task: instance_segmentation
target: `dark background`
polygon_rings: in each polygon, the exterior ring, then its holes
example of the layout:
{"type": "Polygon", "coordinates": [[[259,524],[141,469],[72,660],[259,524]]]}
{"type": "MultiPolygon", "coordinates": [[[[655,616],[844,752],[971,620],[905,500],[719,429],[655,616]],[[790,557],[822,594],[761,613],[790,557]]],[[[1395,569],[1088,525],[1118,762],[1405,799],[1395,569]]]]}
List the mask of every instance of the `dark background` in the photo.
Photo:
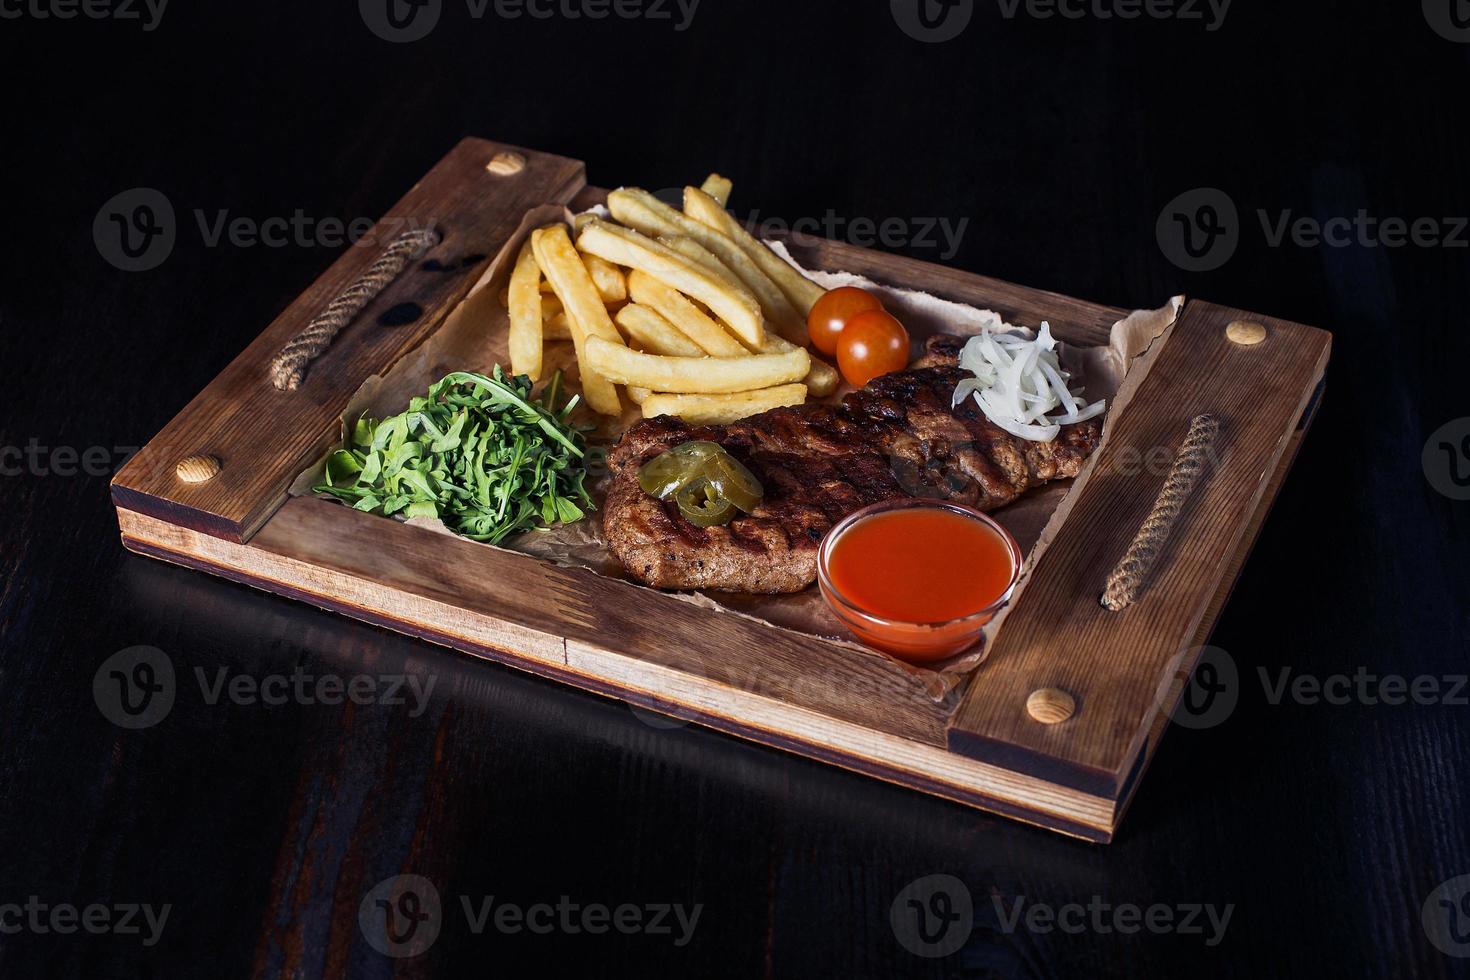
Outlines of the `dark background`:
{"type": "MultiPolygon", "coordinates": [[[[352,3],[174,3],[152,33],[135,21],[0,19],[0,171],[5,178],[0,286],[0,446],[132,447],[146,441],[339,254],[330,247],[206,247],[191,215],[377,217],[463,135],[484,136],[584,160],[596,184],[682,185],[715,168],[737,180],[735,206],[768,215],[971,219],[953,266],[1124,307],[1155,306],[1176,291],[1324,327],[1336,336],[1323,410],[1213,638],[1243,669],[1448,675],[1467,670],[1467,507],[1432,490],[1419,459],[1431,431],[1465,415],[1467,248],[1270,246],[1254,215],[1449,217],[1470,215],[1470,46],[1437,35],[1417,5],[1236,1],[1219,30],[1177,19],[1007,19],[991,0],[957,40],[930,45],[907,37],[884,2],[704,0],[686,33],[667,21],[475,20],[454,0],[429,39],[393,45],[370,34],[352,3]],[[104,262],[92,238],[93,217],[112,195],[138,186],[161,189],[181,214],[178,247],[159,269],[130,275],[104,262]],[[1161,252],[1154,223],[1176,194],[1211,185],[1229,193],[1243,216],[1240,250],[1215,272],[1184,273],[1161,252]]],[[[1253,680],[1225,725],[1169,734],[1114,845],[1072,841],[690,727],[662,731],[619,705],[122,551],[104,477],[27,473],[0,481],[0,902],[171,904],[161,942],[144,949],[137,936],[0,935],[0,976],[563,975],[1030,977],[1107,976],[1466,975],[1468,965],[1429,944],[1419,912],[1438,884],[1470,871],[1470,706],[1272,705],[1253,680]],[[207,705],[190,682],[163,724],[127,733],[100,717],[90,684],[104,658],[140,643],[164,649],[182,674],[414,672],[439,678],[429,708],[207,705]],[[470,934],[457,912],[460,894],[509,902],[703,903],[694,941],[679,949],[669,936],[470,934]],[[990,896],[1035,903],[1234,904],[1223,943],[1182,935],[1003,932],[990,896]],[[440,941],[419,960],[389,961],[365,944],[355,920],[365,887],[406,870],[434,879],[451,914],[440,941]],[[975,897],[975,931],[959,954],[932,961],[906,952],[888,923],[892,900],[911,881],[933,873],[957,876],[975,897]]]]}

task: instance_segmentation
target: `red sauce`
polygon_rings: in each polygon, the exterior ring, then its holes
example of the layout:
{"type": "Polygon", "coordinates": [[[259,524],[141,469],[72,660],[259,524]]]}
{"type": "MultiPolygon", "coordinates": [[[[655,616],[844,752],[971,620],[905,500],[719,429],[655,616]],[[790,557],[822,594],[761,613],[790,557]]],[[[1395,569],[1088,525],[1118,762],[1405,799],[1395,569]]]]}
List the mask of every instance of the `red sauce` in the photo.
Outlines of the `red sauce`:
{"type": "Polygon", "coordinates": [[[839,535],[827,544],[825,569],[829,603],[861,640],[912,660],[939,659],[973,645],[989,616],[977,616],[1005,598],[1017,575],[1018,556],[1008,536],[984,519],[945,506],[919,504],[877,511],[834,533],[839,535]],[[948,624],[943,626],[920,626],[915,624],[948,624]]]}

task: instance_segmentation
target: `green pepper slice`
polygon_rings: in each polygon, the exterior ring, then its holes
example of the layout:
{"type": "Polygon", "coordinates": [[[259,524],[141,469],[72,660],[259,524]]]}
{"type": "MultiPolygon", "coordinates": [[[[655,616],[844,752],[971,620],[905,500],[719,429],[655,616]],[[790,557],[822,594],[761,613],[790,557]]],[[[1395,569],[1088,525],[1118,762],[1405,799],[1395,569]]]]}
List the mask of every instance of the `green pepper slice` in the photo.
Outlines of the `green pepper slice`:
{"type": "Polygon", "coordinates": [[[740,511],[751,514],[763,498],[763,488],[752,472],[716,443],[705,441],[690,441],[668,450],[644,465],[639,472],[639,484],[645,492],[660,499],[674,499],[684,517],[696,526],[707,527],[726,524],[740,511]]]}
{"type": "Polygon", "coordinates": [[[736,505],[721,496],[708,479],[702,476],[676,491],[675,500],[682,516],[697,527],[706,528],[729,523],[736,515],[736,505]]]}
{"type": "Polygon", "coordinates": [[[742,512],[749,514],[758,506],[763,496],[763,488],[750,470],[726,451],[708,460],[703,474],[721,497],[733,504],[742,512]]]}
{"type": "Polygon", "coordinates": [[[639,473],[639,484],[645,492],[661,499],[666,499],[704,473],[705,463],[725,452],[717,443],[704,441],[684,443],[660,455],[643,466],[639,473]]]}

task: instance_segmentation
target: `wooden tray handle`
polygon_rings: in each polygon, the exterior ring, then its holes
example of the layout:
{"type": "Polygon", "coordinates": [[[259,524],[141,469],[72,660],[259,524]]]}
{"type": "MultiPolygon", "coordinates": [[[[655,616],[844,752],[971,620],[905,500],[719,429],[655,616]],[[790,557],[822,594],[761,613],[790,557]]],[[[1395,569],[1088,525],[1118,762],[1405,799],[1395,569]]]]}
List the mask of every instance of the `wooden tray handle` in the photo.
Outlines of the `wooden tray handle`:
{"type": "Polygon", "coordinates": [[[270,364],[270,379],[277,389],[289,392],[298,389],[312,361],[326,351],[337,334],[405,270],[410,262],[439,243],[443,238],[435,229],[421,229],[401,234],[369,268],[281,349],[270,364]]]}
{"type": "Polygon", "coordinates": [[[1152,510],[1131,542],[1124,556],[1110,574],[1101,601],[1102,606],[1112,612],[1121,612],[1137,599],[1149,573],[1159,557],[1185,503],[1197,485],[1219,431],[1218,418],[1203,413],[1194,418],[1152,510]]]}

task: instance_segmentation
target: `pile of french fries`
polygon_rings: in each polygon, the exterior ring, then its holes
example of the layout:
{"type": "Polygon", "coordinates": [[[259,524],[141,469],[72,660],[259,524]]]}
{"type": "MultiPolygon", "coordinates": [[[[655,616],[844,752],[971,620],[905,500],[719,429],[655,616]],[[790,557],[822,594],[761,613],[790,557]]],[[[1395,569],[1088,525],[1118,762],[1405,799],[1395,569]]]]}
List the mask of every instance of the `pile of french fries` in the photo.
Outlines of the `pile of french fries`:
{"type": "Polygon", "coordinates": [[[686,187],[682,213],[646,191],[625,187],[608,195],[612,221],[580,215],[574,229],[555,224],[535,231],[518,256],[506,297],[510,322],[509,349],[512,372],[540,380],[546,342],[572,340],[586,403],[600,415],[621,416],[620,385],[645,416],[674,415],[694,424],[718,424],[832,394],[839,382],[837,370],[807,352],[807,315],[824,292],[743,228],[725,208],[733,185],[713,174],[699,187],[686,187]]]}

